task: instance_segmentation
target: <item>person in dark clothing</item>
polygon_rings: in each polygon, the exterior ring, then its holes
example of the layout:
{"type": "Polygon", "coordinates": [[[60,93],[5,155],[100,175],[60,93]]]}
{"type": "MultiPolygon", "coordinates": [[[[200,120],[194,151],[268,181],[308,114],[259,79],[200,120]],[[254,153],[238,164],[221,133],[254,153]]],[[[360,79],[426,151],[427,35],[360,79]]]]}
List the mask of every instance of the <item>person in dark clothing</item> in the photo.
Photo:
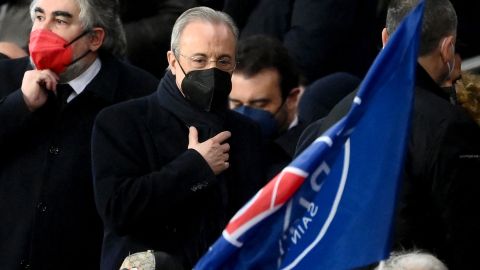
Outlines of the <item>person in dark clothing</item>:
{"type": "Polygon", "coordinates": [[[319,78],[335,72],[347,72],[362,78],[381,47],[380,43],[374,34],[382,29],[384,21],[382,12],[377,11],[377,1],[362,0],[225,0],[224,11],[231,15],[237,23],[241,31],[240,40],[255,34],[265,34],[279,39],[290,53],[306,80],[307,85],[319,78]]]}
{"type": "Polygon", "coordinates": [[[358,87],[361,81],[358,77],[344,72],[337,72],[328,75],[316,80],[306,87],[300,98],[298,106],[298,117],[307,123],[311,123],[326,116],[335,105],[342,99],[358,87]]]}
{"type": "MultiPolygon", "coordinates": [[[[416,76],[415,98],[410,135],[404,172],[403,187],[399,201],[394,242],[395,249],[419,248],[435,254],[451,269],[475,269],[477,264],[475,257],[478,252],[479,232],[480,225],[476,216],[479,211],[479,199],[480,129],[461,107],[451,104],[448,95],[440,86],[449,79],[454,68],[456,27],[457,23],[455,11],[449,0],[427,0],[423,22],[416,76]]],[[[348,112],[351,103],[355,95],[355,91],[339,103],[324,120],[313,124],[307,128],[300,138],[297,153],[301,152],[317,137],[348,112]]],[[[393,33],[403,17],[417,4],[418,0],[394,0],[388,11],[386,28],[382,33],[383,43],[387,42],[389,34],[393,33]]]]}
{"type": "Polygon", "coordinates": [[[158,80],[146,72],[117,60],[112,54],[124,50],[121,26],[116,10],[115,1],[107,0],[34,0],[31,5],[33,24],[29,45],[31,57],[0,61],[0,209],[6,216],[0,220],[0,268],[12,270],[23,269],[99,269],[102,235],[102,224],[94,205],[90,142],[94,118],[102,108],[122,100],[149,94],[156,88],[158,80]]]}
{"type": "Polygon", "coordinates": [[[232,90],[229,96],[230,108],[252,119],[260,125],[265,141],[265,165],[267,169],[267,177],[266,181],[271,179],[285,167],[292,160],[297,140],[306,125],[297,118],[297,104],[301,93],[300,80],[300,74],[284,46],[276,39],[263,35],[255,35],[240,41],[237,52],[238,58],[238,63],[232,77],[232,90]]]}
{"type": "Polygon", "coordinates": [[[161,81],[156,92],[152,95],[110,107],[100,113],[95,123],[92,140],[94,183],[97,207],[105,226],[101,270],[118,270],[125,257],[131,254],[153,249],[157,258],[156,265],[160,269],[190,269],[221,234],[230,217],[261,187],[263,177],[260,148],[261,138],[259,128],[247,118],[228,109],[228,95],[231,89],[231,74],[235,66],[236,39],[238,31],[232,20],[224,13],[205,7],[197,7],[186,11],[177,20],[173,28],[171,40],[171,49],[167,54],[170,69],[161,81]]]}

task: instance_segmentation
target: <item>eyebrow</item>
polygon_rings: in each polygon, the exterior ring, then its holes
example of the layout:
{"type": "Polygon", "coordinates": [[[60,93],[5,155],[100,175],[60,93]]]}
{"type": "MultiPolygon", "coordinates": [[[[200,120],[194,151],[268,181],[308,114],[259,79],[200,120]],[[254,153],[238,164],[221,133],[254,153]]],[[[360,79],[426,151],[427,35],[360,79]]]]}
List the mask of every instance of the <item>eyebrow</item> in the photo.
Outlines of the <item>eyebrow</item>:
{"type": "Polygon", "coordinates": [[[55,11],[51,13],[56,17],[60,17],[58,16],[64,17],[71,18],[74,16],[70,13],[65,11],[55,11]]]}
{"type": "Polygon", "coordinates": [[[229,98],[231,97],[227,98],[230,100],[228,101],[235,102],[242,103],[241,100],[234,98],[229,98]]]}
{"type": "MultiPolygon", "coordinates": [[[[228,58],[232,59],[233,57],[227,54],[223,54],[219,56],[215,59],[228,58]]],[[[194,53],[194,54],[190,56],[192,57],[197,56],[208,57],[210,57],[205,54],[206,53],[194,53]]]]}
{"type": "Polygon", "coordinates": [[[39,7],[35,7],[34,12],[45,13],[43,9],[39,7]]]}
{"type": "Polygon", "coordinates": [[[267,98],[258,98],[256,99],[250,100],[249,102],[250,104],[261,103],[266,103],[271,101],[271,99],[267,98]]]}
{"type": "MultiPolygon", "coordinates": [[[[65,11],[55,11],[51,13],[56,17],[62,17],[71,18],[74,16],[70,13],[65,11]]],[[[36,12],[40,13],[45,14],[45,11],[40,7],[36,7],[34,10],[34,12],[36,12]]]]}
{"type": "Polygon", "coordinates": [[[217,59],[225,58],[226,57],[231,59],[234,58],[230,55],[226,54],[223,54],[219,56],[218,57],[217,59]]]}

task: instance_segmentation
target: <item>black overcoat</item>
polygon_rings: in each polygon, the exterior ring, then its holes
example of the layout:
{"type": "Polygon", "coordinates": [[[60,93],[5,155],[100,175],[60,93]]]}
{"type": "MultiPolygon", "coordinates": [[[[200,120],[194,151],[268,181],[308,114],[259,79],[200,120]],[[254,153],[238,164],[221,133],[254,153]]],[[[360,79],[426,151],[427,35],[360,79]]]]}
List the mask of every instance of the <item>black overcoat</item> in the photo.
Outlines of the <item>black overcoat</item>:
{"type": "Polygon", "coordinates": [[[261,165],[261,138],[258,126],[245,117],[230,110],[226,111],[221,129],[209,134],[201,134],[210,127],[205,120],[209,113],[193,110],[184,118],[175,112],[182,110],[190,110],[189,106],[184,103],[178,89],[175,85],[173,76],[168,71],[156,93],[142,98],[125,102],[108,108],[100,113],[96,121],[92,137],[93,161],[97,206],[105,225],[105,233],[101,270],[117,270],[125,257],[132,253],[149,250],[165,252],[179,259],[186,269],[190,269],[221,234],[230,217],[260,188],[264,180],[263,169],[261,165]],[[188,126],[193,126],[200,130],[201,141],[211,137],[221,130],[228,130],[232,134],[228,141],[230,146],[229,157],[230,167],[219,175],[215,176],[207,163],[197,151],[188,148],[188,126]],[[181,100],[167,111],[164,104],[171,105],[169,101],[162,102],[169,94],[175,95],[174,100],[181,100]],[[173,89],[169,92],[164,88],[166,79],[173,89]]]}
{"type": "MultiPolygon", "coordinates": [[[[404,172],[405,174],[400,195],[394,240],[394,250],[418,248],[433,253],[446,263],[449,269],[475,269],[477,263],[475,255],[480,251],[478,244],[480,240],[480,223],[477,218],[480,209],[480,128],[466,113],[460,106],[450,104],[449,95],[438,86],[421,66],[417,65],[415,94],[411,125],[404,172]]],[[[327,129],[347,113],[356,93],[353,92],[336,105],[326,117],[318,120],[308,127],[300,137],[297,153],[304,149],[327,129]]]]}
{"type": "Polygon", "coordinates": [[[103,228],[94,205],[91,168],[91,132],[95,116],[102,108],[119,101],[148,94],[155,90],[158,80],[144,71],[121,62],[106,54],[101,57],[102,66],[99,72],[82,93],[70,102],[60,115],[50,97],[48,103],[33,113],[29,112],[23,100],[20,88],[24,72],[31,69],[28,58],[0,61],[0,210],[4,217],[0,219],[0,268],[12,270],[19,269],[98,269],[99,265],[103,228]]]}

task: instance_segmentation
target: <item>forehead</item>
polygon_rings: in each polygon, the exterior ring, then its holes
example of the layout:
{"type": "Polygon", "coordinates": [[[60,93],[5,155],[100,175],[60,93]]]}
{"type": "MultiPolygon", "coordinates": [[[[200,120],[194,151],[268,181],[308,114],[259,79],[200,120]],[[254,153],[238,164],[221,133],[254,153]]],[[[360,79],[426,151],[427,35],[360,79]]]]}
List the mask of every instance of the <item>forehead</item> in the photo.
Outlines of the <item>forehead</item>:
{"type": "Polygon", "coordinates": [[[179,47],[182,53],[197,54],[203,54],[210,56],[228,55],[233,57],[235,55],[236,43],[234,35],[227,24],[219,23],[213,23],[206,21],[195,20],[187,24],[180,35],[179,47]]]}
{"type": "Polygon", "coordinates": [[[246,77],[243,73],[234,72],[232,79],[232,90],[230,96],[237,99],[241,100],[244,102],[253,101],[251,100],[267,98],[271,100],[281,99],[281,91],[279,81],[279,76],[278,72],[274,69],[265,69],[250,77],[246,77]]]}
{"type": "Polygon", "coordinates": [[[34,6],[34,10],[40,10],[47,14],[55,13],[60,12],[66,12],[70,14],[74,17],[78,17],[80,12],[79,6],[75,0],[38,0],[34,6]]]}

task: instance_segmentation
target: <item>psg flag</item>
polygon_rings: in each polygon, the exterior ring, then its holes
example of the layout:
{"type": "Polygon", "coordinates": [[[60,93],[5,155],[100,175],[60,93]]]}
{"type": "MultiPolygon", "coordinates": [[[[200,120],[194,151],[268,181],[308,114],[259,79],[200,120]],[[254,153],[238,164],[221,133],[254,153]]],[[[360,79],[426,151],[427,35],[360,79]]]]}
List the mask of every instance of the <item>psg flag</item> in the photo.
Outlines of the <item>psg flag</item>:
{"type": "Polygon", "coordinates": [[[391,238],[397,196],[405,154],[412,110],[417,53],[424,5],[422,0],[417,7],[406,17],[375,61],[361,84],[348,114],[323,134],[265,186],[232,218],[220,237],[199,261],[194,269],[349,269],[365,266],[389,257],[391,238]]]}

